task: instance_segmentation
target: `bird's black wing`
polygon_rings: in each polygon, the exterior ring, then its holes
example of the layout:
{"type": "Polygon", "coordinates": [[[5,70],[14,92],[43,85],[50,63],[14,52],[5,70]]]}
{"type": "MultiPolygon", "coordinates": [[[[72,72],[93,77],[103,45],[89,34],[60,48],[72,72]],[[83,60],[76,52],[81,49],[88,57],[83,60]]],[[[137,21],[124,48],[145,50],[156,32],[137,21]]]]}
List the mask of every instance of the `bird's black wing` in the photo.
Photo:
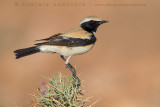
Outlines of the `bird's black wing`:
{"type": "Polygon", "coordinates": [[[64,33],[58,33],[53,35],[48,38],[37,40],[34,41],[46,41],[51,40],[51,39],[63,34],[64,33]]]}
{"type": "Polygon", "coordinates": [[[57,36],[53,36],[49,38],[45,39],[43,39],[41,40],[46,40],[46,42],[45,42],[34,44],[39,46],[42,45],[47,45],[62,46],[74,47],[79,46],[84,46],[92,44],[96,42],[96,37],[93,35],[90,36],[90,39],[85,38],[87,39],[81,38],[75,38],[63,36],[59,35],[61,36],[58,35],[57,36]]]}

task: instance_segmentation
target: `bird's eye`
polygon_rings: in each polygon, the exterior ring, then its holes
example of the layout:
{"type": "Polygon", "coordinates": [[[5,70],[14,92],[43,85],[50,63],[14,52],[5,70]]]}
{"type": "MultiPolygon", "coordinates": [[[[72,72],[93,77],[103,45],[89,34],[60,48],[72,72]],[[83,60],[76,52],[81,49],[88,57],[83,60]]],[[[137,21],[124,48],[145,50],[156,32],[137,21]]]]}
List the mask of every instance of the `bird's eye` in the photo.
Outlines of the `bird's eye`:
{"type": "Polygon", "coordinates": [[[89,22],[93,24],[95,22],[92,20],[89,22]]]}

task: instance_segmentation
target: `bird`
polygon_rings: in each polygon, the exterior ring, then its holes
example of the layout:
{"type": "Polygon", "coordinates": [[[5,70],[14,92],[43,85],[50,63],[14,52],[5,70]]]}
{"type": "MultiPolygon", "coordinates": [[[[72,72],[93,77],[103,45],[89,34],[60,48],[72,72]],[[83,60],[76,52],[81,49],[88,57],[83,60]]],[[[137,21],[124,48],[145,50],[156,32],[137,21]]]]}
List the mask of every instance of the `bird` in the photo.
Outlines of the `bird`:
{"type": "Polygon", "coordinates": [[[17,59],[30,55],[41,52],[44,53],[56,53],[60,54],[61,58],[65,61],[65,64],[69,67],[72,72],[73,73],[74,73],[72,70],[73,67],[70,63],[69,65],[69,61],[72,56],[84,54],[85,53],[92,49],[97,39],[96,34],[97,28],[101,25],[110,21],[105,20],[102,20],[100,17],[96,16],[88,16],[81,20],[78,26],[72,29],[65,32],[54,34],[54,35],[44,39],[36,40],[39,43],[34,44],[34,46],[27,48],[19,49],[14,51],[16,58],[17,59]],[[66,60],[63,56],[68,57],[66,60]]]}

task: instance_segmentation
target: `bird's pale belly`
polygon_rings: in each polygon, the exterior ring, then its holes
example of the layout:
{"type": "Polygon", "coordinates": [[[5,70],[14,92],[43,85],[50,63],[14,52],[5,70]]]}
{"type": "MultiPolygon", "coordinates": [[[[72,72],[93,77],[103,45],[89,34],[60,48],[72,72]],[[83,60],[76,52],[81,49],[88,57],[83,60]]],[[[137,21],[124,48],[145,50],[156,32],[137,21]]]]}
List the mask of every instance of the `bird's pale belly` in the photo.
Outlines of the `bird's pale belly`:
{"type": "Polygon", "coordinates": [[[95,45],[93,44],[85,46],[72,47],[60,46],[50,46],[46,45],[42,46],[39,47],[41,51],[42,52],[55,53],[55,52],[60,54],[64,56],[70,56],[79,55],[87,52],[91,49],[93,49],[91,48],[95,45]]]}

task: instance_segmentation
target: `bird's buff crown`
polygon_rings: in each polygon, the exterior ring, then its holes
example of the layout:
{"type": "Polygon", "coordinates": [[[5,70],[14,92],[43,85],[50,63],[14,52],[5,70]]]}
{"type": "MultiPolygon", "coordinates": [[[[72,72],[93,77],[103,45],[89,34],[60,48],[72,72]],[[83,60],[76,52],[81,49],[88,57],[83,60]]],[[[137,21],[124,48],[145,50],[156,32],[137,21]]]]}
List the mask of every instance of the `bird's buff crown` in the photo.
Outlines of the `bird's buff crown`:
{"type": "Polygon", "coordinates": [[[102,21],[102,19],[97,16],[89,16],[87,17],[82,20],[81,19],[80,25],[85,22],[87,22],[91,20],[98,21],[102,21]]]}

